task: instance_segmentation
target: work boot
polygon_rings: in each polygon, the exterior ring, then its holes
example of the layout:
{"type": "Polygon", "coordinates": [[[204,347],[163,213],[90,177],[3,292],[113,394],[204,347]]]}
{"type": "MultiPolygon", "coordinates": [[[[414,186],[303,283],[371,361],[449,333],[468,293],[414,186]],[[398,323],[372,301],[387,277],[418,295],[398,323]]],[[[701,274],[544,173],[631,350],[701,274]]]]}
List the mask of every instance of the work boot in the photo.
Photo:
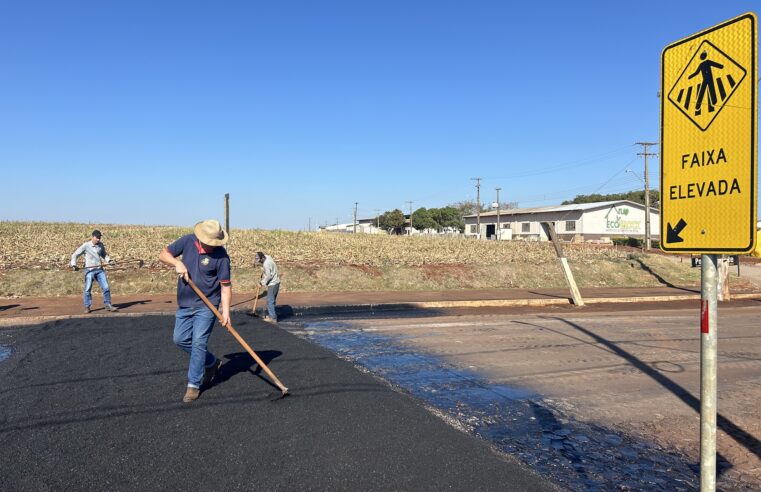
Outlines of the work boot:
{"type": "Polygon", "coordinates": [[[90,306],[86,306],[84,309],[84,314],[90,314],[91,312],[91,308],[90,306]]]}
{"type": "Polygon", "coordinates": [[[106,304],[105,307],[106,310],[110,312],[116,312],[120,309],[110,304],[106,304]]]}
{"type": "Polygon", "coordinates": [[[222,360],[218,359],[210,366],[205,368],[204,373],[203,379],[202,386],[206,386],[210,385],[216,376],[222,364],[222,360]]]}
{"type": "Polygon", "coordinates": [[[197,388],[189,387],[188,386],[185,394],[183,398],[183,402],[188,403],[192,402],[198,399],[200,395],[200,390],[197,388]]]}

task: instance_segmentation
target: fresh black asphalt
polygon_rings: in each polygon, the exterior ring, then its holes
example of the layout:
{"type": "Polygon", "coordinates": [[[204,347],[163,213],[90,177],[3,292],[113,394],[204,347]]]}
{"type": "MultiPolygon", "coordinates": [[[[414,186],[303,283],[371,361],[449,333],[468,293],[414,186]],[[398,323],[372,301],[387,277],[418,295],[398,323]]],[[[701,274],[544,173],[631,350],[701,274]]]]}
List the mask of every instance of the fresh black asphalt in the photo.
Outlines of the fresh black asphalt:
{"type": "Polygon", "coordinates": [[[0,329],[0,346],[10,347],[11,355],[0,363],[0,490],[259,490],[554,490],[554,486],[473,436],[452,427],[414,400],[318,346],[245,314],[235,314],[233,325],[292,393],[287,398],[270,401],[281,394],[238,343],[217,324],[209,346],[225,362],[215,383],[194,404],[181,403],[186,381],[187,356],[172,344],[173,316],[99,317],[64,320],[31,327],[0,329]]]}

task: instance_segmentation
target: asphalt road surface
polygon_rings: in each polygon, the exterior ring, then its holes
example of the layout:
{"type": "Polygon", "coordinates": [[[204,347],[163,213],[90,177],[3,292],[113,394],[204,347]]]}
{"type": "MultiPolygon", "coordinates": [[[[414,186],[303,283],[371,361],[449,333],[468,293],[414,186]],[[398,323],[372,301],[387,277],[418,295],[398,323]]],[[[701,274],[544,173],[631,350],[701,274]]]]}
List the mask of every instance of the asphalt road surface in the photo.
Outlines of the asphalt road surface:
{"type": "MultiPolygon", "coordinates": [[[[664,303],[607,305],[588,308],[503,309],[461,311],[429,316],[351,318],[297,322],[291,329],[361,363],[432,404],[457,412],[486,438],[515,453],[544,473],[572,488],[584,490],[597,484],[614,489],[623,480],[632,480],[632,489],[689,489],[697,485],[700,435],[700,326],[698,301],[675,304],[664,303]],[[492,400],[468,402],[474,387],[506,395],[497,407],[492,400]],[[552,415],[552,425],[534,424],[543,415],[552,415]],[[653,474],[647,483],[638,482],[638,475],[653,474]],[[425,374],[426,381],[410,376],[414,373],[425,374]],[[513,419],[500,419],[503,414],[515,414],[513,419]],[[664,467],[664,459],[674,463],[664,467]]],[[[759,327],[761,305],[757,300],[719,304],[718,383],[718,457],[719,487],[724,490],[758,490],[761,479],[761,334],[759,327]]]]}
{"type": "Polygon", "coordinates": [[[270,401],[280,394],[232,337],[217,325],[209,347],[225,361],[216,383],[191,405],[182,403],[188,357],[172,344],[173,317],[106,317],[63,320],[30,327],[0,329],[0,490],[211,490],[234,489],[315,490],[553,490],[554,486],[504,454],[498,453],[483,440],[455,428],[424,407],[420,401],[402,393],[321,347],[241,313],[233,318],[234,325],[293,394],[285,399],[270,401]]]}

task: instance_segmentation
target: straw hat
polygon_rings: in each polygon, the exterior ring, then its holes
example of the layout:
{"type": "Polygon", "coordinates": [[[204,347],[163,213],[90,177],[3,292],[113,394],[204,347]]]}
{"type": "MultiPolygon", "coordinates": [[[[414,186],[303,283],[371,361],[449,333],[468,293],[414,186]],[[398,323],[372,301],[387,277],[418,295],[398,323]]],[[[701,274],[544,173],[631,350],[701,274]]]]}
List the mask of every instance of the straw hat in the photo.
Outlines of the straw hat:
{"type": "Polygon", "coordinates": [[[211,246],[221,246],[227,243],[229,239],[229,236],[221,226],[217,220],[210,219],[203,221],[197,223],[194,228],[194,233],[195,235],[201,243],[211,246]]]}

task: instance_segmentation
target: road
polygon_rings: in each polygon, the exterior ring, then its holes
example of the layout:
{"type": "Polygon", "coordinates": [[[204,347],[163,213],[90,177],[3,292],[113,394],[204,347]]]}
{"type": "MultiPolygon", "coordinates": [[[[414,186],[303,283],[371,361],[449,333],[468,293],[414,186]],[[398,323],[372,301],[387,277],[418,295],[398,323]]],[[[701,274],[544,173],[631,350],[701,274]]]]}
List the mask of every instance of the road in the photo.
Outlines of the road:
{"type": "Polygon", "coordinates": [[[232,337],[218,327],[209,345],[224,362],[216,382],[193,404],[182,404],[188,357],[172,344],[173,316],[110,316],[62,320],[34,326],[0,329],[0,490],[418,490],[554,490],[554,486],[508,456],[494,451],[488,444],[453,427],[415,400],[319,347],[248,315],[234,314],[233,324],[289,389],[292,396],[271,402],[279,393],[232,337]]]}
{"type": "MultiPolygon", "coordinates": [[[[233,323],[294,394],[282,401],[268,401],[275,391],[228,334],[216,332],[211,347],[226,360],[219,381],[190,406],[181,402],[185,356],[171,344],[171,316],[108,316],[62,320],[0,331],[0,460],[4,465],[4,483],[14,490],[77,489],[227,488],[412,490],[469,489],[537,489],[555,483],[571,490],[693,490],[697,484],[699,365],[698,302],[606,305],[584,307],[506,308],[412,311],[375,316],[291,317],[277,329],[239,312],[233,323]]],[[[719,304],[719,487],[725,490],[754,490],[761,481],[761,348],[757,329],[761,302],[750,300],[719,304]]]]}
{"type": "MultiPolygon", "coordinates": [[[[694,473],[699,459],[699,420],[700,352],[698,303],[688,302],[675,309],[662,304],[645,306],[598,306],[593,309],[496,310],[423,317],[357,319],[293,323],[291,329],[353,359],[429,402],[447,407],[441,396],[444,385],[423,387],[409,376],[416,371],[432,381],[446,373],[447,367],[467,372],[473,381],[483,378],[482,386],[495,385],[525,395],[524,401],[540,401],[553,415],[590,426],[599,426],[624,439],[653,444],[656,449],[679,454],[694,473]],[[436,372],[430,359],[411,360],[412,354],[425,354],[444,362],[444,370],[436,372]],[[362,349],[353,349],[359,342],[346,336],[351,333],[362,333],[362,349]],[[375,353],[368,349],[374,338],[382,337],[375,353]]],[[[755,489],[761,481],[761,337],[758,329],[761,307],[758,301],[719,304],[718,442],[720,487],[755,489]]],[[[639,452],[638,458],[609,465],[626,467],[633,462],[650,469],[641,459],[648,452],[639,452]]],[[[469,395],[452,389],[452,399],[462,403],[469,395]]],[[[463,420],[490,410],[478,408],[463,420]]],[[[573,476],[564,481],[574,483],[587,478],[573,476]]],[[[517,441],[531,434],[511,436],[517,441]]],[[[647,485],[633,483],[635,489],[647,485]]],[[[484,425],[474,424],[476,431],[484,425]]]]}

